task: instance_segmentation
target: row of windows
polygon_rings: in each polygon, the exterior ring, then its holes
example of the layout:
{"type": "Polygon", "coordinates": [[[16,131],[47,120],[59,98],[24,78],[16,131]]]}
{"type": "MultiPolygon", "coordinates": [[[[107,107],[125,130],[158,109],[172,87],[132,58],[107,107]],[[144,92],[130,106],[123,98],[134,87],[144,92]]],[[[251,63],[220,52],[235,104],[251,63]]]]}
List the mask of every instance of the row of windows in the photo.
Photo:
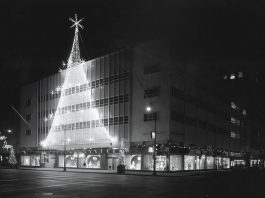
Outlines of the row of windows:
{"type": "Polygon", "coordinates": [[[70,123],[68,124],[55,126],[54,131],[57,132],[67,130],[76,130],[89,128],[102,127],[111,125],[128,124],[128,116],[119,116],[121,117],[117,117],[106,119],[102,119],[87,121],[82,122],[70,123]]]}
{"type": "Polygon", "coordinates": [[[144,114],[144,121],[150,121],[157,120],[157,112],[152,112],[154,113],[150,113],[144,114]]]}
{"type": "Polygon", "coordinates": [[[31,135],[31,130],[30,129],[26,129],[26,133],[24,134],[28,135],[31,135]]]}
{"type": "Polygon", "coordinates": [[[159,94],[159,88],[158,87],[154,87],[156,88],[146,89],[144,91],[144,98],[148,98],[158,96],[159,94]]]}
{"type": "Polygon", "coordinates": [[[92,107],[92,108],[105,106],[115,104],[127,102],[129,101],[129,96],[127,93],[126,95],[122,95],[108,98],[98,100],[90,102],[79,103],[79,104],[68,106],[60,108],[58,108],[58,114],[63,114],[71,112],[75,112],[88,109],[88,108],[92,107]]]}
{"type": "Polygon", "coordinates": [[[31,104],[31,99],[27,99],[25,103],[26,106],[30,106],[31,104]]]}
{"type": "Polygon", "coordinates": [[[211,123],[206,122],[196,118],[181,114],[174,111],[171,111],[171,120],[182,123],[184,123],[191,126],[200,128],[204,130],[208,130],[214,132],[216,132],[222,134],[229,135],[229,130],[224,128],[220,126],[215,125],[211,123]]]}
{"type": "Polygon", "coordinates": [[[57,89],[56,87],[56,91],[53,91],[52,89],[51,93],[45,95],[39,96],[38,100],[40,101],[38,102],[45,101],[55,99],[61,96],[67,96],[73,94],[82,92],[86,91],[91,88],[93,89],[102,86],[116,82],[122,81],[127,79],[129,78],[129,74],[127,71],[126,73],[122,73],[112,76],[108,77],[98,80],[93,81],[79,86],[75,86],[61,91],[59,86],[57,89]]]}
{"type": "Polygon", "coordinates": [[[171,96],[176,97],[183,100],[185,99],[185,101],[190,103],[207,111],[208,112],[212,113],[213,115],[217,115],[222,118],[227,119],[225,120],[230,121],[230,117],[231,118],[229,114],[224,112],[220,111],[211,105],[201,100],[200,99],[193,96],[184,94],[184,91],[173,86],[171,88],[171,96]]]}
{"type": "MultiPolygon", "coordinates": [[[[64,114],[72,112],[75,112],[88,109],[89,108],[94,108],[99,107],[116,104],[120,103],[124,103],[129,101],[129,95],[128,94],[122,95],[108,98],[97,100],[90,102],[86,102],[73,105],[60,108],[59,107],[57,112],[60,116],[60,114],[64,114]]],[[[39,118],[43,118],[46,117],[45,114],[48,115],[54,115],[55,111],[55,109],[51,109],[44,112],[39,112],[39,118]]]]}
{"type": "Polygon", "coordinates": [[[26,121],[30,121],[31,119],[31,114],[26,114],[26,121]]]}

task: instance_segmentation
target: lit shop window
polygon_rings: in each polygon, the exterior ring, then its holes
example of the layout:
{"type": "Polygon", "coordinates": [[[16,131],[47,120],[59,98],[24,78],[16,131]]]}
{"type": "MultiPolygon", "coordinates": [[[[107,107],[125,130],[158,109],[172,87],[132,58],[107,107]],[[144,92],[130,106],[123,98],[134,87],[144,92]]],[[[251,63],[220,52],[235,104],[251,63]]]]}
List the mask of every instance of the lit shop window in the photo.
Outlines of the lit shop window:
{"type": "Polygon", "coordinates": [[[195,170],[195,156],[191,156],[185,155],[184,158],[184,169],[187,170],[195,170]]]}
{"type": "Polygon", "coordinates": [[[156,156],[156,170],[159,171],[165,171],[166,169],[166,165],[167,161],[166,163],[167,159],[166,161],[166,156],[163,156],[159,155],[161,156],[156,156]]]}
{"type": "Polygon", "coordinates": [[[247,113],[245,109],[243,109],[242,112],[243,115],[246,115],[247,113]]]}
{"type": "Polygon", "coordinates": [[[182,156],[180,155],[170,155],[170,171],[175,171],[182,170],[182,156]]]}
{"type": "Polygon", "coordinates": [[[141,170],[141,155],[126,155],[125,160],[126,168],[130,170],[141,170]]]}

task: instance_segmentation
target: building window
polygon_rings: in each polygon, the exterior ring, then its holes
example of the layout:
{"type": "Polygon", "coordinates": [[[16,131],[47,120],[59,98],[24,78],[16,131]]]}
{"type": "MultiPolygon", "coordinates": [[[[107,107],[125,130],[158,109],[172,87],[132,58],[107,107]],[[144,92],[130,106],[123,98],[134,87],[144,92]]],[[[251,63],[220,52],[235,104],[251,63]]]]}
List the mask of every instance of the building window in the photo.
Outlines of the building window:
{"type": "Polygon", "coordinates": [[[30,106],[31,104],[31,99],[27,99],[25,103],[26,106],[30,106]]]}
{"type": "Polygon", "coordinates": [[[236,139],[240,139],[240,134],[233,131],[230,132],[230,137],[236,139]]]}
{"type": "Polygon", "coordinates": [[[26,130],[26,135],[31,135],[31,130],[29,129],[26,130]]]}
{"type": "Polygon", "coordinates": [[[239,108],[239,106],[237,106],[232,100],[230,105],[231,107],[232,108],[236,110],[240,109],[239,108]]]}
{"type": "Polygon", "coordinates": [[[148,98],[158,96],[159,94],[159,89],[157,86],[156,88],[148,89],[144,90],[144,98],[148,98]]]}
{"type": "Polygon", "coordinates": [[[180,89],[173,86],[171,88],[171,96],[179,98],[184,99],[184,91],[180,89]]]}
{"type": "Polygon", "coordinates": [[[238,78],[243,78],[243,72],[238,72],[238,78]]]}
{"type": "Polygon", "coordinates": [[[29,121],[31,120],[31,114],[26,114],[26,120],[29,121]]]}
{"type": "Polygon", "coordinates": [[[144,114],[144,121],[148,121],[157,120],[157,112],[152,113],[144,114]]]}
{"type": "Polygon", "coordinates": [[[240,121],[233,117],[232,116],[230,120],[231,122],[231,123],[239,126],[240,125],[240,121]]]}
{"type": "Polygon", "coordinates": [[[149,74],[156,73],[160,71],[160,69],[159,64],[154,64],[156,65],[146,66],[144,68],[144,75],[149,74]]]}
{"type": "Polygon", "coordinates": [[[243,115],[246,115],[247,113],[245,109],[243,109],[242,112],[243,115]]]}

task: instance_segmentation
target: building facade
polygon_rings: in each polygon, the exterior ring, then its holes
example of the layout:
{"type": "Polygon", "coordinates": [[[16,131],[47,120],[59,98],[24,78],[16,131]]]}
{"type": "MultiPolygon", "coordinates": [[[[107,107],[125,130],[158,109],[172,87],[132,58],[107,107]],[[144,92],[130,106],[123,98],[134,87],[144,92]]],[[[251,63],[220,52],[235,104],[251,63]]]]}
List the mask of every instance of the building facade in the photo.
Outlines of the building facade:
{"type": "Polygon", "coordinates": [[[27,86],[21,87],[20,112],[26,118],[28,125],[20,121],[20,166],[63,167],[65,161],[68,168],[116,169],[118,164],[123,163],[127,169],[136,170],[153,170],[153,152],[156,152],[156,171],[167,171],[213,169],[230,168],[237,165],[260,164],[264,161],[257,151],[251,149],[250,140],[251,129],[248,125],[246,109],[238,106],[235,101],[218,97],[196,79],[195,81],[187,68],[194,66],[176,61],[172,55],[168,43],[159,41],[153,41],[127,49],[119,51],[85,62],[79,62],[58,73],[40,80],[27,86]],[[157,145],[153,146],[151,131],[156,131],[157,145]],[[146,111],[146,106],[151,106],[151,112],[146,111]]]}

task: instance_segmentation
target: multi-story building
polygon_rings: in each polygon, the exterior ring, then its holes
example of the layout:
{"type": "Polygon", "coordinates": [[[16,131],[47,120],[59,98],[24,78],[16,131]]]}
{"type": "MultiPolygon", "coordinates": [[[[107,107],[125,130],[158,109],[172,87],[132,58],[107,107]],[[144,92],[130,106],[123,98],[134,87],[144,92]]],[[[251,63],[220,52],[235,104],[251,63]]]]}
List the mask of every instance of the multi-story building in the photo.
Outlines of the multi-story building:
{"type": "MultiPolygon", "coordinates": [[[[115,169],[119,163],[125,163],[127,169],[146,170],[153,170],[153,152],[156,151],[156,170],[165,171],[210,169],[219,168],[229,168],[238,164],[248,164],[251,156],[250,132],[247,122],[246,109],[239,107],[235,101],[230,101],[226,98],[218,96],[209,89],[188,71],[194,65],[176,61],[167,42],[161,41],[153,41],[127,49],[122,50],[85,62],[80,60],[79,52],[76,35],[67,68],[58,73],[21,88],[21,105],[20,112],[26,118],[28,125],[21,121],[20,126],[21,166],[63,167],[65,161],[67,167],[81,168],[115,169]],[[153,147],[152,131],[156,131],[157,146],[153,147]],[[151,112],[146,111],[147,106],[151,107],[151,112]]],[[[251,159],[258,163],[262,161],[259,155],[251,159]]]]}

